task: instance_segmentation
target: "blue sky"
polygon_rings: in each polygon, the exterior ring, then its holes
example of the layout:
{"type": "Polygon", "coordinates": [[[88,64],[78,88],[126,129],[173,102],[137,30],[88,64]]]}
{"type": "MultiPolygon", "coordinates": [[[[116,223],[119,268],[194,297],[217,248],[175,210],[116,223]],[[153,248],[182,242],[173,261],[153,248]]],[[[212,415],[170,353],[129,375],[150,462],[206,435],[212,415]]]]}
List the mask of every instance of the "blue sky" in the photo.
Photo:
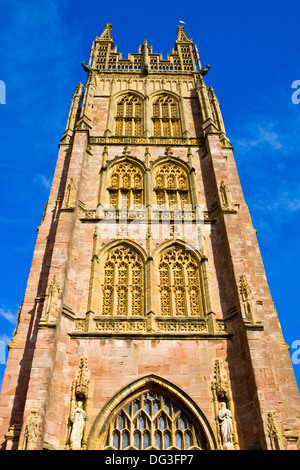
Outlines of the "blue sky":
{"type": "MultiPolygon", "coordinates": [[[[114,41],[125,58],[129,52],[135,52],[146,37],[154,51],[163,53],[165,59],[174,44],[179,17],[186,22],[186,32],[198,46],[202,64],[210,64],[211,68],[204,81],[213,87],[219,99],[227,133],[232,143],[244,193],[256,229],[270,288],[279,316],[285,340],[291,346],[300,339],[299,290],[300,167],[299,162],[300,136],[300,106],[292,103],[292,82],[300,80],[299,27],[300,7],[299,0],[256,0],[172,1],[132,2],[88,0],[50,0],[42,2],[35,0],[0,0],[0,26],[1,44],[0,79],[6,84],[6,104],[0,104],[0,194],[2,205],[0,216],[0,340],[9,343],[15,327],[18,309],[23,299],[39,224],[48,197],[58,151],[58,143],[64,131],[72,94],[78,82],[85,83],[86,75],[80,65],[83,60],[88,61],[92,41],[104,28],[107,21],[112,23],[114,41]]],[[[300,365],[293,364],[299,386],[300,383],[300,365]]],[[[297,360],[300,356],[292,347],[291,352],[297,360]]],[[[0,383],[5,365],[0,364],[0,383]]]]}

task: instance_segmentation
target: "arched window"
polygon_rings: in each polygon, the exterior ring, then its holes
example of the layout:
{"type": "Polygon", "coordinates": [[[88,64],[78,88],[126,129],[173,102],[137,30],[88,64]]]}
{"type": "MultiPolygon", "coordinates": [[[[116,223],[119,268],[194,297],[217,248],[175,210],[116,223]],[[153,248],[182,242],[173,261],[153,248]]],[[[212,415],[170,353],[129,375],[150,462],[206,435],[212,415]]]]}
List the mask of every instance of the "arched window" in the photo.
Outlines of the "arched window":
{"type": "Polygon", "coordinates": [[[143,204],[143,174],[139,167],[130,162],[124,162],[114,166],[111,171],[108,189],[109,195],[109,204],[117,210],[126,210],[137,205],[143,204]]]}
{"type": "Polygon", "coordinates": [[[201,294],[199,270],[198,265],[190,251],[177,246],[173,246],[161,254],[160,260],[158,266],[160,302],[160,307],[159,311],[162,316],[199,316],[203,315],[201,294]]]}
{"type": "Polygon", "coordinates": [[[108,252],[104,264],[102,292],[102,315],[133,316],[140,316],[144,315],[144,304],[143,300],[144,284],[144,269],[142,260],[139,254],[133,249],[126,245],[121,245],[108,252]]]}
{"type": "Polygon", "coordinates": [[[125,450],[129,449],[134,450],[200,450],[205,448],[202,435],[199,431],[198,424],[182,409],[181,404],[172,400],[160,392],[148,390],[150,391],[144,391],[130,401],[126,401],[113,418],[108,428],[105,442],[103,450],[125,450]]]}
{"type": "Polygon", "coordinates": [[[165,206],[170,207],[175,205],[183,210],[185,206],[191,203],[190,198],[188,176],[181,166],[175,164],[168,161],[167,163],[161,164],[154,173],[154,188],[156,200],[156,204],[159,206],[165,206]]]}
{"type": "Polygon", "coordinates": [[[117,104],[117,114],[115,120],[116,121],[115,134],[118,136],[142,136],[142,102],[141,98],[133,94],[127,94],[120,99],[117,104]]]}
{"type": "Polygon", "coordinates": [[[152,117],[153,125],[153,135],[157,137],[180,137],[181,133],[180,128],[180,123],[178,105],[176,101],[170,96],[166,94],[161,94],[153,103],[153,113],[152,117]]]}

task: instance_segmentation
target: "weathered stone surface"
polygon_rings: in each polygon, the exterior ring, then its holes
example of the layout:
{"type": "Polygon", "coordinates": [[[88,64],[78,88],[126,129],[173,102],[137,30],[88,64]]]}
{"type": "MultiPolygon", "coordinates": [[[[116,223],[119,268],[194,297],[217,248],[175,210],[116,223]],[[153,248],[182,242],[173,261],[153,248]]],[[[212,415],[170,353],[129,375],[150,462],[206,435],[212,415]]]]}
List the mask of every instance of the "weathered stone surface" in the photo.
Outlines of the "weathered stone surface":
{"type": "MultiPolygon", "coordinates": [[[[12,341],[0,398],[0,443],[3,449],[22,448],[70,449],[70,417],[79,399],[83,401],[87,417],[82,436],[82,449],[104,448],[106,434],[112,432],[107,425],[130,399],[147,390],[166,396],[186,413],[203,434],[208,449],[223,448],[217,419],[220,404],[225,401],[233,415],[234,449],[296,449],[299,444],[300,401],[287,346],[284,341],[267,282],[254,228],[243,195],[231,147],[225,132],[217,99],[197,72],[192,52],[193,44],[180,26],[175,49],[178,53],[170,55],[169,69],[150,69],[148,76],[143,75],[135,58],[146,60],[145,51],[131,56],[133,69],[110,68],[111,30],[109,26],[95,43],[94,58],[80,111],[81,85],[74,94],[66,132],[61,142],[48,204],[40,226],[26,291],[15,336],[12,341]],[[161,189],[166,202],[189,203],[193,211],[183,235],[178,236],[176,230],[163,232],[163,221],[141,219],[132,232],[134,218],[125,217],[121,231],[118,217],[116,232],[110,221],[105,227],[101,216],[117,193],[117,217],[127,195],[142,204],[147,215],[162,196],[161,189]],[[142,104],[142,110],[129,104],[125,111],[118,106],[119,100],[128,94],[142,104]],[[154,106],[160,96],[164,114],[158,120],[162,134],[158,136],[155,126],[158,110],[154,106]],[[195,220],[196,204],[203,210],[203,223],[197,227],[195,220]],[[116,135],[116,118],[123,119],[123,134],[116,135]],[[126,163],[130,183],[128,187],[120,165],[126,163]],[[203,236],[201,245],[193,246],[198,228],[203,236]],[[141,119],[139,134],[134,136],[132,124],[141,119]],[[159,169],[166,180],[162,189],[158,185],[159,169]],[[126,273],[122,274],[121,256],[127,263],[126,273]],[[112,274],[108,274],[109,260],[113,260],[112,274]],[[164,136],[168,125],[172,135],[164,136]],[[141,173],[142,181],[133,180],[141,173]],[[113,174],[118,174],[114,188],[113,174]]],[[[119,55],[115,67],[124,64],[119,55]]],[[[148,58],[154,59],[150,48],[148,58]]]]}

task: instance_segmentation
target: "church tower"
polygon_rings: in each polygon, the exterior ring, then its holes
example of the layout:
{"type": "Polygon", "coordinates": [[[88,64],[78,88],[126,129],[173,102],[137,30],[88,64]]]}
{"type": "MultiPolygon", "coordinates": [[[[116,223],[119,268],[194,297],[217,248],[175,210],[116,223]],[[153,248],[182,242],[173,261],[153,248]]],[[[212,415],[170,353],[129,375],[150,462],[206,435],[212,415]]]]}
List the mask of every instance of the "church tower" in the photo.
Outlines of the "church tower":
{"type": "Polygon", "coordinates": [[[11,343],[0,399],[0,444],[2,449],[54,450],[155,449],[203,449],[214,450],[299,449],[300,400],[287,345],[284,340],[267,282],[254,228],[243,195],[230,141],[226,133],[217,97],[213,89],[206,86],[204,78],[210,67],[201,65],[197,47],[179,25],[174,47],[166,60],[145,41],[125,59],[114,45],[111,25],[107,24],[101,35],[93,42],[88,63],[81,63],[87,75],[86,85],[78,84],[73,96],[65,131],[60,142],[58,158],[50,194],[39,229],[25,296],[18,317],[18,324],[11,343]]]}

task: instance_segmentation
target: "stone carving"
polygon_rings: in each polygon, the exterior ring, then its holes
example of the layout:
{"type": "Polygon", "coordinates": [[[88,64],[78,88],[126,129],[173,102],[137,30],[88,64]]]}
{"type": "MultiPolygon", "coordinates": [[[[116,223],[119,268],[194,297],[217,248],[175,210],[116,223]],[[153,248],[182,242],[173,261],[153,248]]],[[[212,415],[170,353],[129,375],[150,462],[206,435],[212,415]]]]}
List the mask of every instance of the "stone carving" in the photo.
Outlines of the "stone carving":
{"type": "Polygon", "coordinates": [[[89,377],[89,372],[87,366],[87,357],[81,357],[77,373],[76,378],[72,383],[71,390],[70,411],[68,423],[68,429],[67,448],[71,450],[80,450],[86,448],[86,437],[85,433],[86,427],[85,425],[88,418],[87,415],[87,406],[89,398],[89,386],[90,382],[89,377]]]}
{"type": "Polygon", "coordinates": [[[176,246],[169,249],[161,255],[161,260],[158,267],[159,273],[160,310],[160,315],[173,316],[187,316],[202,315],[200,291],[200,286],[198,269],[197,265],[191,254],[183,249],[176,246]]]}
{"type": "Polygon", "coordinates": [[[137,332],[137,333],[141,332],[145,333],[146,331],[146,323],[143,321],[140,322],[136,321],[132,322],[126,321],[97,321],[99,320],[95,321],[95,330],[101,332],[110,332],[121,333],[128,332],[132,333],[133,332],[137,332]]]}
{"type": "Polygon", "coordinates": [[[104,268],[104,283],[102,287],[102,314],[105,315],[144,315],[143,298],[143,273],[144,269],[142,261],[139,255],[129,247],[121,245],[108,253],[104,268]],[[115,295],[115,302],[112,301],[115,295]]]}
{"type": "Polygon", "coordinates": [[[45,316],[41,319],[40,324],[53,325],[55,325],[57,320],[56,311],[58,303],[58,298],[60,290],[60,286],[59,275],[55,274],[53,277],[49,287],[48,298],[48,302],[46,310],[45,316]]]}
{"type": "Polygon", "coordinates": [[[205,68],[201,68],[200,71],[199,71],[202,76],[205,76],[208,72],[211,67],[211,66],[207,64],[205,68]]]}
{"type": "Polygon", "coordinates": [[[70,208],[74,206],[74,201],[76,192],[76,188],[77,184],[75,179],[73,178],[71,178],[69,183],[67,187],[65,204],[65,208],[70,208]]]}
{"type": "Polygon", "coordinates": [[[220,184],[220,191],[222,199],[223,207],[227,209],[229,208],[230,204],[230,200],[228,188],[225,182],[222,180],[220,184]]]}
{"type": "Polygon", "coordinates": [[[216,359],[214,367],[214,377],[211,385],[217,430],[218,447],[219,449],[226,448],[238,449],[237,432],[233,411],[233,401],[229,382],[224,371],[223,363],[220,359],[216,359]]]}
{"type": "Polygon", "coordinates": [[[84,432],[85,424],[87,417],[86,413],[83,409],[83,402],[80,400],[78,400],[77,405],[72,414],[70,420],[72,424],[72,428],[70,438],[70,450],[82,450],[82,441],[84,432]]]}
{"type": "Polygon", "coordinates": [[[271,443],[272,450],[282,450],[283,448],[282,444],[280,428],[278,420],[277,412],[275,411],[269,411],[266,413],[267,417],[267,428],[271,443]]]}
{"type": "Polygon", "coordinates": [[[153,137],[181,137],[181,132],[179,115],[178,104],[173,98],[167,94],[162,94],[153,102],[153,114],[152,118],[153,126],[153,137]]]}
{"type": "Polygon", "coordinates": [[[28,418],[24,433],[23,450],[34,450],[36,449],[38,434],[38,430],[40,423],[40,418],[37,411],[31,411],[30,415],[28,418]]]}
{"type": "Polygon", "coordinates": [[[242,275],[240,278],[240,291],[242,298],[242,300],[247,321],[253,322],[253,310],[251,298],[251,290],[246,276],[242,275]]]}
{"type": "Polygon", "coordinates": [[[155,183],[154,192],[155,190],[156,203],[158,206],[166,208],[174,206],[179,209],[183,210],[187,209],[187,205],[190,204],[189,186],[188,177],[185,171],[178,165],[168,162],[159,166],[154,175],[155,183]]]}
{"type": "Polygon", "coordinates": [[[128,93],[120,99],[117,105],[117,113],[115,119],[115,136],[142,136],[142,101],[140,97],[132,93],[128,93]]]}
{"type": "Polygon", "coordinates": [[[220,430],[222,439],[222,443],[224,448],[233,446],[233,434],[232,415],[230,410],[226,408],[226,403],[222,401],[221,406],[221,407],[218,414],[220,425],[220,430]]]}
{"type": "Polygon", "coordinates": [[[92,67],[88,65],[87,66],[84,60],[81,64],[81,65],[87,73],[91,71],[92,69],[92,67]]]}
{"type": "Polygon", "coordinates": [[[110,178],[110,185],[108,189],[109,197],[109,205],[118,210],[127,210],[135,206],[143,203],[143,176],[142,172],[138,167],[138,166],[128,162],[124,162],[114,166],[110,178]]]}
{"type": "Polygon", "coordinates": [[[208,328],[206,320],[195,321],[189,322],[165,322],[161,320],[157,322],[158,330],[165,333],[169,332],[184,333],[184,332],[189,333],[198,333],[206,331],[208,331],[208,328]]]}

